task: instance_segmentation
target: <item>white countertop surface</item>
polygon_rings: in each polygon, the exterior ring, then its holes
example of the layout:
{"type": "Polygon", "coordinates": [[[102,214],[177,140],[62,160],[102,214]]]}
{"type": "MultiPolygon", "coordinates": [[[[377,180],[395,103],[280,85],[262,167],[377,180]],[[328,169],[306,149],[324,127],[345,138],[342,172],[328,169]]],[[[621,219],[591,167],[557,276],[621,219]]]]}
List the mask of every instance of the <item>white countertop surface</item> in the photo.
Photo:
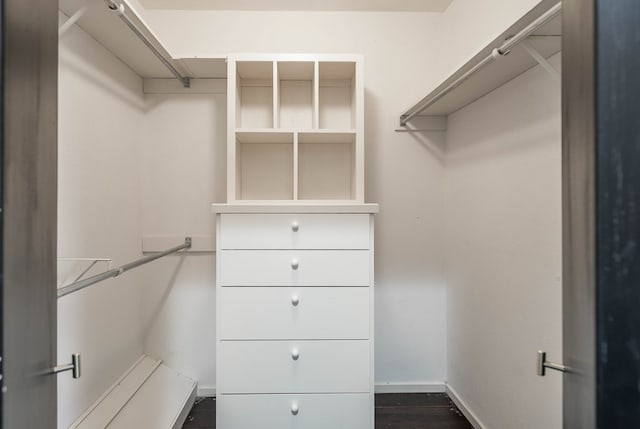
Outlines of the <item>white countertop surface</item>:
{"type": "Polygon", "coordinates": [[[224,203],[215,203],[210,206],[213,213],[367,213],[374,214],[379,212],[379,205],[374,203],[354,203],[350,202],[342,203],[331,202],[325,203],[306,203],[298,201],[286,202],[257,202],[254,201],[245,203],[234,203],[230,204],[224,203]]]}

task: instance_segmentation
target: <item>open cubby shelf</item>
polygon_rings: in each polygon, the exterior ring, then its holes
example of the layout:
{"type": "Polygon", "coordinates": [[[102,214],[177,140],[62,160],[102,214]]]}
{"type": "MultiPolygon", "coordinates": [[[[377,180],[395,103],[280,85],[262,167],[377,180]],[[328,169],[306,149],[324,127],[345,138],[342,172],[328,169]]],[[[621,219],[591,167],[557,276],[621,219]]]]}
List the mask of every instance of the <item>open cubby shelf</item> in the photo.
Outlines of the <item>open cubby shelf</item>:
{"type": "Polygon", "coordinates": [[[236,136],[236,174],[237,189],[236,200],[284,200],[293,199],[293,171],[291,167],[294,157],[293,133],[240,132],[236,136]]]}
{"type": "Polygon", "coordinates": [[[354,178],[355,144],[355,133],[299,133],[298,138],[298,170],[298,200],[355,200],[354,178]]]}
{"type": "Polygon", "coordinates": [[[355,63],[335,62],[325,62],[319,64],[319,128],[328,129],[346,129],[355,128],[355,86],[354,82],[355,78],[355,63]]]}
{"type": "Polygon", "coordinates": [[[229,56],[229,112],[237,112],[229,117],[229,143],[228,202],[249,201],[338,201],[363,202],[363,94],[360,56],[298,55],[255,55],[243,54],[229,56]]]}
{"type": "Polygon", "coordinates": [[[279,105],[277,110],[278,128],[314,128],[314,101],[315,95],[314,86],[315,62],[301,62],[277,62],[277,74],[278,80],[277,84],[279,105]]]}
{"type": "Polygon", "coordinates": [[[274,103],[273,102],[273,63],[269,61],[249,61],[237,63],[237,85],[235,93],[237,98],[236,123],[238,127],[247,128],[273,128],[274,103]]]}
{"type": "Polygon", "coordinates": [[[351,201],[355,200],[355,169],[356,133],[352,131],[336,132],[287,132],[263,131],[236,131],[235,149],[236,155],[236,200],[344,200],[351,201]]]}

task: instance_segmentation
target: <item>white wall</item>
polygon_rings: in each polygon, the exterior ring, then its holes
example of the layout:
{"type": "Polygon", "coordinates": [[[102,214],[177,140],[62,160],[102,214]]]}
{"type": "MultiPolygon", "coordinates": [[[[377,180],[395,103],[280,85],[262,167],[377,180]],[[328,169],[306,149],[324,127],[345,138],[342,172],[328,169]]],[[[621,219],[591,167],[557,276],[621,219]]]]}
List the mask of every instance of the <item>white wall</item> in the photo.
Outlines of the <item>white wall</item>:
{"type": "MultiPolygon", "coordinates": [[[[543,378],[535,375],[536,350],[547,350],[550,358],[561,362],[561,261],[561,136],[560,85],[539,66],[449,117],[446,154],[446,264],[448,291],[448,384],[486,428],[550,429],[562,427],[562,399],[561,376],[553,371],[543,378]]],[[[559,54],[552,59],[559,69],[559,54]]]]}
{"type": "MultiPolygon", "coordinates": [[[[450,117],[447,139],[446,196],[447,241],[447,274],[448,384],[485,427],[561,428],[562,383],[555,373],[544,378],[536,377],[533,370],[536,350],[544,349],[561,361],[561,265],[560,88],[539,67],[450,117]]],[[[454,0],[445,13],[450,47],[449,66],[452,71],[465,62],[514,22],[538,4],[541,0],[454,0]]],[[[559,56],[554,62],[559,69],[559,56]]]]}
{"type": "MultiPolygon", "coordinates": [[[[436,83],[444,72],[446,62],[440,45],[443,32],[443,15],[422,13],[315,12],[237,12],[148,10],[145,18],[175,56],[203,56],[236,52],[276,52],[361,53],[365,55],[366,200],[382,205],[376,228],[376,377],[377,383],[422,384],[437,383],[441,389],[446,375],[445,292],[443,274],[443,172],[442,155],[443,133],[435,133],[418,141],[409,135],[394,132],[400,111],[436,83]]],[[[200,223],[205,218],[211,228],[214,220],[206,205],[222,196],[209,188],[212,180],[216,189],[221,186],[225,122],[223,100],[215,99],[210,106],[201,99],[183,102],[198,103],[184,111],[179,101],[168,97],[160,103],[159,111],[149,113],[151,128],[183,130],[189,135],[182,138],[178,147],[154,131],[149,150],[159,144],[167,150],[167,158],[195,145],[199,148],[209,145],[215,152],[197,162],[194,169],[200,175],[197,184],[184,180],[184,168],[173,168],[163,159],[155,172],[150,168],[143,169],[143,184],[151,175],[180,186],[163,187],[147,186],[143,194],[146,200],[143,224],[148,233],[185,232],[195,234],[205,230],[200,223]],[[197,225],[191,226],[184,216],[175,216],[168,206],[176,201],[185,202],[183,209],[199,218],[197,225]],[[194,115],[202,122],[183,124],[182,120],[194,115]],[[158,227],[147,231],[149,222],[157,222],[158,227]],[[191,197],[188,202],[182,194],[186,188],[191,197]]],[[[151,298],[163,304],[147,303],[148,313],[157,315],[147,342],[147,350],[168,360],[175,368],[198,378],[201,389],[215,387],[213,335],[215,328],[212,257],[208,256],[187,256],[172,286],[167,285],[169,270],[165,267],[149,268],[144,275],[149,289],[160,283],[167,296],[151,298]],[[190,317],[180,319],[187,311],[190,317]]]]}
{"type": "MultiPolygon", "coordinates": [[[[163,236],[174,237],[166,247],[179,244],[184,236],[211,237],[210,242],[215,243],[214,234],[215,226],[210,209],[211,202],[225,202],[226,193],[226,94],[203,94],[199,95],[147,95],[146,100],[145,137],[142,142],[141,176],[142,228],[144,237],[163,236]]],[[[199,381],[201,394],[210,393],[201,389],[215,385],[215,257],[213,253],[170,257],[144,267],[145,299],[144,306],[146,339],[145,351],[164,360],[171,367],[179,370],[199,381]]]]}
{"type": "MultiPolygon", "coordinates": [[[[140,78],[94,40],[74,26],[61,40],[59,71],[59,156],[58,257],[113,257],[114,267],[140,256],[139,146],[144,103],[140,78]]],[[[73,381],[69,372],[58,376],[58,427],[66,428],[121,375],[143,352],[140,273],[133,271],[124,276],[103,282],[88,289],[60,299],[58,307],[58,362],[69,362],[72,352],[81,352],[83,361],[82,378],[73,381]]],[[[67,274],[81,268],[67,262],[59,262],[59,281],[73,281],[67,274]]],[[[96,273],[106,269],[105,265],[99,265],[91,272],[96,273]]]]}

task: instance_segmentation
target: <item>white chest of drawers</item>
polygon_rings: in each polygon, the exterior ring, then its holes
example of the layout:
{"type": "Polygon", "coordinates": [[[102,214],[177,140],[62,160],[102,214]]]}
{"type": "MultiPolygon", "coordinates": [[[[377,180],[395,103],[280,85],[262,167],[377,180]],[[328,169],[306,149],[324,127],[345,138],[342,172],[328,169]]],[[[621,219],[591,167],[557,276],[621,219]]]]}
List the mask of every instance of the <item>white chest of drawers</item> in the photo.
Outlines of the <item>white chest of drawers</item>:
{"type": "Polygon", "coordinates": [[[217,427],[221,429],[370,429],[374,428],[373,352],[373,213],[377,212],[377,205],[345,206],[322,213],[308,213],[309,208],[291,206],[281,209],[279,213],[262,213],[256,207],[217,205],[217,307],[217,427]]]}

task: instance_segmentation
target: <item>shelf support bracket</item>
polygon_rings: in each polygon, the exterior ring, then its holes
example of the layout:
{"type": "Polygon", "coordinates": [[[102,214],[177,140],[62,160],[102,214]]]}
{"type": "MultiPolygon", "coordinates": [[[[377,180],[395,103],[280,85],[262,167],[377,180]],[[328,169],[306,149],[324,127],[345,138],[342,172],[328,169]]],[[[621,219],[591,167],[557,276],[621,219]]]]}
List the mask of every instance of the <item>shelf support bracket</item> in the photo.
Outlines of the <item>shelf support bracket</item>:
{"type": "Polygon", "coordinates": [[[553,65],[538,52],[528,40],[522,40],[521,44],[530,56],[541,66],[559,83],[561,82],[561,75],[559,71],[553,67],[553,65]]]}
{"type": "Polygon", "coordinates": [[[395,132],[409,132],[407,133],[415,132],[446,131],[447,127],[447,116],[442,115],[440,116],[427,116],[417,115],[412,118],[412,120],[407,122],[406,124],[394,129],[395,132]]]}
{"type": "Polygon", "coordinates": [[[74,25],[86,12],[89,6],[88,2],[79,9],[66,21],[59,27],[59,37],[62,37],[66,31],[74,25]]]}

